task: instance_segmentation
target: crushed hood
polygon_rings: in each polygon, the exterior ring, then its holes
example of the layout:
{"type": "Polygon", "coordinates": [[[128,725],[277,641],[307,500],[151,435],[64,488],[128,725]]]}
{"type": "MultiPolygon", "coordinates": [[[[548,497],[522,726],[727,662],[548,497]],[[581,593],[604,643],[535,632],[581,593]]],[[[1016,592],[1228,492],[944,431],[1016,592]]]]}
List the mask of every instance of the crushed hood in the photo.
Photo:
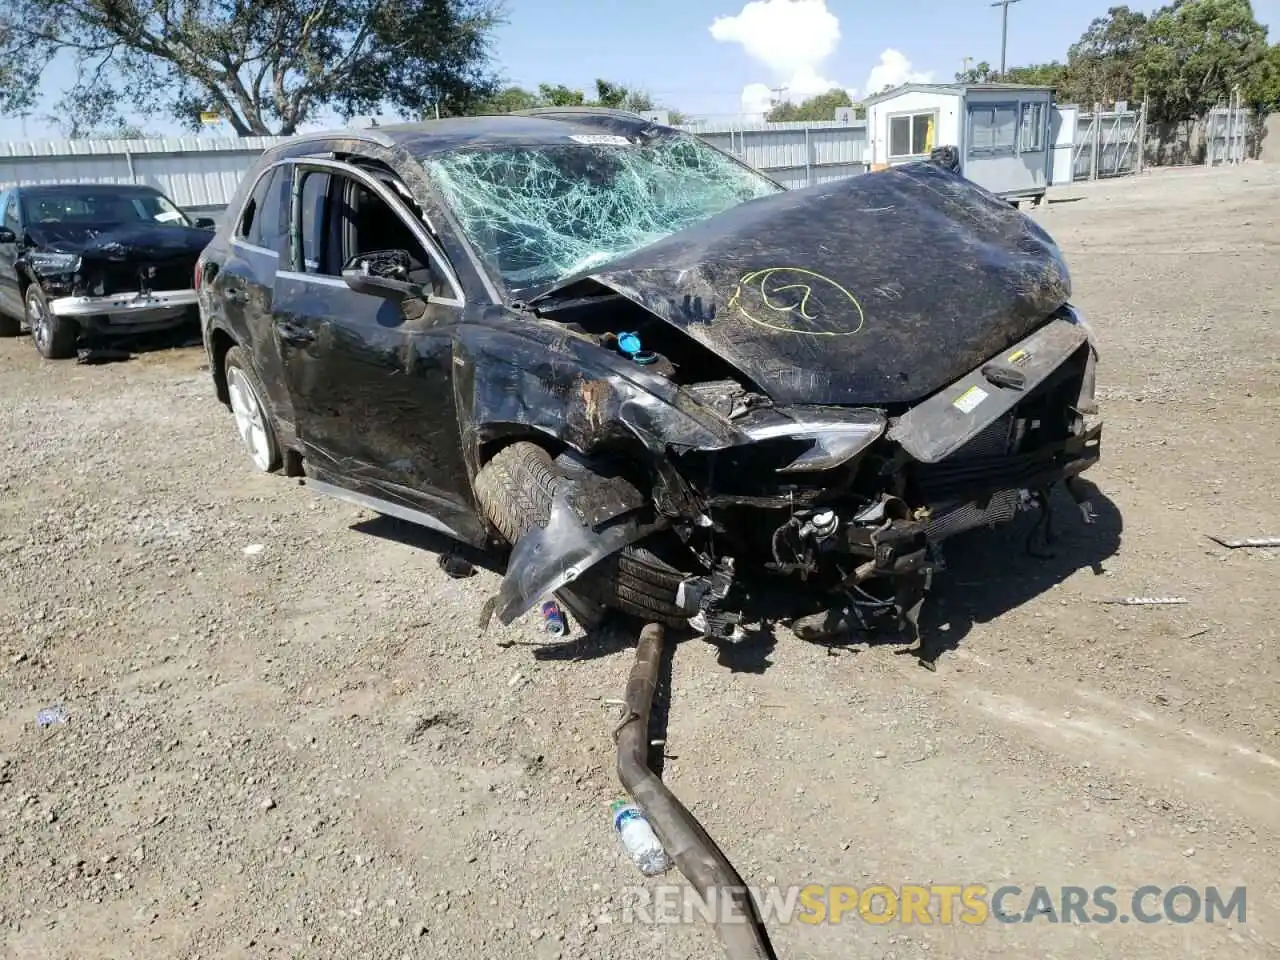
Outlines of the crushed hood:
{"type": "Polygon", "coordinates": [[[88,258],[112,261],[143,260],[167,260],[186,256],[197,257],[213,238],[209,231],[177,224],[136,222],[110,225],[90,225],[55,223],[30,225],[25,232],[40,249],[56,252],[79,254],[88,258]]]}
{"type": "Polygon", "coordinates": [[[1069,274],[1057,245],[1035,222],[983,188],[935,165],[918,163],[751,201],[589,272],[570,278],[531,302],[535,306],[589,280],[609,288],[684,331],[737,368],[778,403],[859,404],[911,403],[931,394],[1046,322],[1070,298],[1069,274]]]}

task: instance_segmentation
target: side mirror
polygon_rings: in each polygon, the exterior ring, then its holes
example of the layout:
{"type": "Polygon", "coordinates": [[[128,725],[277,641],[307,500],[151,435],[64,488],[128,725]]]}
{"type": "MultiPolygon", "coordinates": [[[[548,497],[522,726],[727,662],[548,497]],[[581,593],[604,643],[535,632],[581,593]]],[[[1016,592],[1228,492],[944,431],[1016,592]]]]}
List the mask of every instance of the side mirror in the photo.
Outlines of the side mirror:
{"type": "Polygon", "coordinates": [[[342,271],[343,280],[354,291],[391,300],[401,300],[425,297],[427,292],[419,285],[408,279],[413,259],[407,250],[391,249],[357,255],[347,262],[342,271]]]}
{"type": "Polygon", "coordinates": [[[211,230],[216,229],[217,224],[213,218],[205,217],[200,217],[193,222],[196,229],[206,229],[211,230]]]}
{"type": "Polygon", "coordinates": [[[18,239],[16,235],[12,229],[5,227],[0,227],[0,244],[7,244],[16,243],[18,239]]]}

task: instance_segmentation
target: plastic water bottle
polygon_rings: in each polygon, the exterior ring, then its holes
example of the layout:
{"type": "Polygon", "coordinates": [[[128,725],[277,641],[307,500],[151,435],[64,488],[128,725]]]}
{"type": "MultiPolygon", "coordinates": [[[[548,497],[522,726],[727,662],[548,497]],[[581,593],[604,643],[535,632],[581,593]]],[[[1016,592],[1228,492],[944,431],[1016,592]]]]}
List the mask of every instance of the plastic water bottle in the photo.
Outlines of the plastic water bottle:
{"type": "Polygon", "coordinates": [[[670,870],[671,862],[660,841],[654,833],[644,813],[632,802],[622,799],[614,802],[610,809],[615,829],[627,854],[645,876],[654,876],[670,870]]]}

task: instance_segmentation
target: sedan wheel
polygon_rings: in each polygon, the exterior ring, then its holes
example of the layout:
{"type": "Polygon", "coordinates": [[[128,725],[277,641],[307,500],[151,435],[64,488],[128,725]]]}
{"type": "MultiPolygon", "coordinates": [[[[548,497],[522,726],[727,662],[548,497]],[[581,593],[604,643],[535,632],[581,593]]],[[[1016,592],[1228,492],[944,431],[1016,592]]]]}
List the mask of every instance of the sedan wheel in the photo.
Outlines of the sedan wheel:
{"type": "Polygon", "coordinates": [[[50,312],[44,293],[36,283],[32,283],[27,289],[25,297],[25,308],[28,326],[38,352],[47,359],[64,359],[74,355],[79,327],[74,322],[55,316],[50,312]]]}
{"type": "Polygon", "coordinates": [[[226,359],[226,377],[230,404],[235,420],[238,433],[255,466],[261,471],[268,472],[274,471],[280,464],[279,449],[275,430],[261,399],[261,391],[253,374],[245,365],[238,348],[232,348],[226,359]]]}

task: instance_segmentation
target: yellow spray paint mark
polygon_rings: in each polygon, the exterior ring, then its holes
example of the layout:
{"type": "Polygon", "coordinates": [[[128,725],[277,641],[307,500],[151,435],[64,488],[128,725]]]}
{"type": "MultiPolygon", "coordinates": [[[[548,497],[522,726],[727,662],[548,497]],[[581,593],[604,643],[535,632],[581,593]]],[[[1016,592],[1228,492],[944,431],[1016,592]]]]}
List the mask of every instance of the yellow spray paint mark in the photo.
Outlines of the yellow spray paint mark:
{"type": "Polygon", "coordinates": [[[780,332],[808,336],[847,336],[860,332],[865,322],[865,314],[857,298],[843,286],[825,275],[799,267],[772,267],[750,272],[742,276],[726,306],[753,324],[780,332]],[[857,324],[851,329],[821,329],[825,326],[840,324],[850,307],[856,312],[857,324]]]}

